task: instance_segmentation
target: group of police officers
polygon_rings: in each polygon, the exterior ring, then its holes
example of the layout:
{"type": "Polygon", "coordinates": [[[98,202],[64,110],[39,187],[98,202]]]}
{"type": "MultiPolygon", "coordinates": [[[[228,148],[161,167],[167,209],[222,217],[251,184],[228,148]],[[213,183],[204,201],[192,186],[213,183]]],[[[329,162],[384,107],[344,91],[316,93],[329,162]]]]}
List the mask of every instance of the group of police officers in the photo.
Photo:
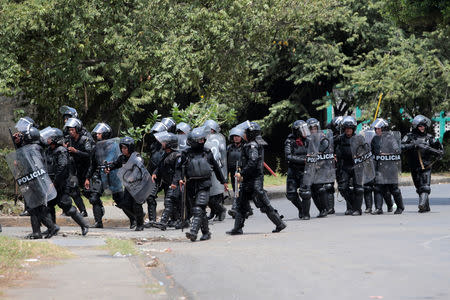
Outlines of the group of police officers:
{"type": "MultiPolygon", "coordinates": [[[[224,202],[230,176],[234,194],[232,207],[227,213],[234,218],[234,227],[226,233],[232,235],[242,234],[245,221],[253,214],[250,201],[275,224],[274,233],[287,227],[277,210],[273,208],[263,187],[264,171],[264,147],[268,144],[261,138],[261,128],[256,122],[246,121],[231,129],[229,136],[231,142],[228,146],[217,121],[208,120],[201,126],[193,129],[185,122],[177,123],[171,118],[164,118],[152,127],[148,144],[149,162],[146,167],[132,137],[114,138],[111,127],[105,123],[98,123],[90,133],[82,124],[75,109],[64,105],[60,110],[64,120],[63,130],[50,127],[39,130],[31,117],[21,118],[16,125],[17,132],[12,136],[17,149],[6,157],[25,201],[25,207],[31,218],[32,233],[27,237],[32,239],[49,238],[57,234],[60,228],[56,224],[55,208],[56,204],[80,226],[82,235],[88,234],[89,225],[85,218],[88,214],[80,195],[85,195],[91,204],[96,228],[103,228],[104,209],[101,198],[105,190],[109,190],[116,205],[129,218],[130,228],[139,231],[151,227],[165,230],[169,227],[180,229],[191,227],[185,237],[195,242],[201,229],[201,240],[210,240],[209,220],[223,221],[227,212],[224,202]],[[162,190],[164,194],[164,209],[158,221],[156,216],[157,196],[162,190]],[[144,223],[144,202],[148,208],[148,223],[144,223]],[[41,225],[48,228],[41,233],[41,225]],[[72,198],[77,207],[72,206],[72,198]],[[208,217],[207,206],[211,210],[208,217]]],[[[370,129],[356,134],[357,121],[351,116],[335,117],[323,132],[317,119],[297,120],[292,125],[292,132],[285,141],[284,150],[288,166],[286,188],[286,196],[298,210],[298,217],[303,220],[310,219],[311,198],[319,212],[319,219],[335,212],[335,182],[347,205],[346,215],[361,215],[363,199],[366,205],[365,213],[382,214],[383,200],[392,212],[392,196],[396,205],[395,215],[404,211],[402,196],[398,183],[402,152],[406,153],[413,180],[419,197],[419,213],[430,211],[429,203],[431,167],[442,154],[442,145],[427,132],[432,122],[420,114],[412,120],[412,130],[402,140],[399,133],[391,130],[387,121],[380,118],[375,120],[370,129]]]]}

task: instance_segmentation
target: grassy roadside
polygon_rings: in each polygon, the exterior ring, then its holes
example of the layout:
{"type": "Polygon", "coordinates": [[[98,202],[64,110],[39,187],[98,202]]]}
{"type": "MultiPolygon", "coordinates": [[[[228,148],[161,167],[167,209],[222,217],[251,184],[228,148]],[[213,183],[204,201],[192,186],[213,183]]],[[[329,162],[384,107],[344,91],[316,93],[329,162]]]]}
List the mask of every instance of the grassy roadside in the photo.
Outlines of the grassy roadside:
{"type": "Polygon", "coordinates": [[[0,236],[0,289],[8,285],[12,280],[21,279],[29,275],[30,267],[43,264],[49,264],[58,259],[64,259],[74,257],[74,256],[69,250],[44,241],[31,241],[21,240],[4,236],[0,236]],[[27,262],[26,259],[37,259],[37,261],[27,262]]]}
{"type": "Polygon", "coordinates": [[[120,239],[111,238],[107,238],[106,241],[106,245],[99,247],[102,249],[106,249],[112,255],[113,255],[119,252],[120,254],[125,255],[131,254],[132,255],[137,255],[138,251],[136,247],[134,242],[130,240],[120,239]]]}

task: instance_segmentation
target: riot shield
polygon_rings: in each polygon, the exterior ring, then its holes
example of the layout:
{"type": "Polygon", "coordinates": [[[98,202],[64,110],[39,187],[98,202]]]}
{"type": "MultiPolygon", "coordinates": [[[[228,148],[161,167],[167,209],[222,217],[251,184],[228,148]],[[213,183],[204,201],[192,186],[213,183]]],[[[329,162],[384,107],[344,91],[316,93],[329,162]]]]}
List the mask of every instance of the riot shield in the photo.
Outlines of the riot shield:
{"type": "MultiPolygon", "coordinates": [[[[208,135],[205,143],[205,147],[211,150],[222,171],[224,178],[228,177],[227,176],[227,161],[226,142],[225,138],[222,134],[218,133],[208,135]]],[[[212,184],[210,191],[210,195],[212,196],[220,194],[224,192],[224,188],[222,184],[218,181],[213,171],[211,178],[212,184]]]]}
{"type": "Polygon", "coordinates": [[[323,133],[318,135],[320,137],[313,139],[316,144],[314,147],[318,150],[316,158],[317,160],[315,164],[316,168],[314,179],[314,184],[332,183],[336,180],[335,163],[334,154],[333,135],[330,130],[327,134],[323,133]]]}
{"type": "Polygon", "coordinates": [[[177,135],[178,141],[178,149],[181,151],[183,151],[189,147],[187,144],[187,134],[179,134],[177,135]]]}
{"type": "Polygon", "coordinates": [[[46,205],[47,202],[53,199],[57,196],[57,192],[50,178],[47,173],[45,166],[45,162],[40,151],[40,147],[34,144],[30,144],[22,147],[13,152],[9,153],[6,157],[8,165],[14,176],[28,208],[32,209],[41,205],[46,205]]]}
{"type": "Polygon", "coordinates": [[[373,138],[376,134],[374,130],[375,129],[369,129],[362,132],[360,133],[363,135],[364,135],[366,142],[367,143],[370,145],[371,145],[371,142],[373,138]]]}
{"type": "Polygon", "coordinates": [[[112,139],[102,140],[96,143],[95,154],[96,159],[99,167],[99,171],[102,181],[103,189],[109,189],[113,193],[121,192],[123,190],[122,183],[117,174],[119,170],[113,170],[107,175],[104,170],[107,164],[111,163],[117,160],[121,152],[119,146],[120,138],[110,138],[112,139]]]}
{"type": "Polygon", "coordinates": [[[119,170],[117,175],[121,180],[123,184],[127,190],[133,197],[137,203],[142,204],[144,203],[150,194],[152,189],[152,182],[150,174],[145,167],[143,160],[137,152],[133,152],[127,162],[119,170]]]}
{"type": "Polygon", "coordinates": [[[350,141],[354,164],[354,168],[355,178],[357,184],[363,185],[371,181],[375,178],[375,172],[371,149],[370,145],[366,141],[365,137],[361,134],[357,134],[352,137],[350,141]]]}
{"type": "Polygon", "coordinates": [[[380,138],[380,153],[374,156],[375,163],[376,173],[376,184],[398,184],[398,176],[401,171],[401,133],[397,131],[383,132],[380,138]]]}
{"type": "Polygon", "coordinates": [[[322,133],[324,132],[315,133],[309,136],[308,141],[307,159],[305,167],[305,172],[303,180],[303,184],[307,186],[315,184],[331,183],[335,181],[335,163],[334,159],[333,136],[331,130],[328,134],[322,133]]]}

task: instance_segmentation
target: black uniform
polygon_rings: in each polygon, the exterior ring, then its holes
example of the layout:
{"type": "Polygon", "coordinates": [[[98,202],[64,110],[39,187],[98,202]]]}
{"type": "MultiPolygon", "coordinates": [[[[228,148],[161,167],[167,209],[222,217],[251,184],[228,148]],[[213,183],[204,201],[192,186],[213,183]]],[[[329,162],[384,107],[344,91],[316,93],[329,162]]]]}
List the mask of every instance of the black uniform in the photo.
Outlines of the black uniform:
{"type": "MultiPolygon", "coordinates": [[[[159,164],[153,173],[159,180],[165,192],[164,201],[164,209],[159,223],[159,227],[164,231],[169,224],[169,221],[172,217],[172,220],[176,221],[180,220],[181,215],[180,206],[180,193],[179,189],[178,184],[175,184],[177,188],[175,189],[171,189],[170,186],[172,184],[175,173],[177,161],[181,154],[177,151],[172,151],[169,153],[164,153],[159,164]]],[[[180,224],[181,227],[184,224],[180,224]]]]}
{"type": "MultiPolygon", "coordinates": [[[[376,209],[375,214],[382,214],[382,209],[383,199],[391,199],[391,195],[392,195],[397,206],[395,214],[400,214],[404,211],[404,206],[401,191],[398,184],[374,184],[375,207],[376,209]]],[[[380,144],[381,140],[381,136],[377,135],[372,138],[371,145],[372,153],[375,157],[381,154],[381,146],[380,144]]],[[[400,153],[402,149],[398,148],[398,153],[400,153]]],[[[392,203],[390,206],[392,211],[392,203]]],[[[389,204],[388,206],[388,212],[389,210],[389,204]]]]}
{"type": "MultiPolygon", "coordinates": [[[[74,147],[78,152],[69,152],[71,159],[72,159],[71,164],[72,168],[76,175],[77,184],[74,184],[70,179],[70,186],[72,187],[70,190],[70,196],[72,196],[78,208],[83,212],[84,203],[81,205],[82,201],[79,188],[83,188],[86,177],[87,172],[90,166],[91,160],[91,156],[94,149],[94,144],[93,140],[86,135],[81,135],[81,132],[77,141],[73,137],[69,137],[69,142],[68,147],[74,147]]],[[[101,202],[93,201],[95,199],[89,199],[93,207],[94,217],[96,221],[100,220],[104,213],[103,205],[101,202]]],[[[90,194],[85,194],[89,198],[90,194]]]]}
{"type": "Polygon", "coordinates": [[[193,217],[190,232],[186,234],[191,241],[195,241],[199,230],[201,227],[202,235],[201,240],[210,239],[210,234],[208,224],[208,219],[206,213],[206,209],[209,199],[209,192],[211,185],[211,168],[220,183],[224,184],[226,181],[218,164],[210,150],[202,146],[198,148],[189,148],[184,151],[178,159],[175,175],[172,183],[178,186],[178,182],[186,176],[187,181],[186,184],[187,197],[191,207],[191,213],[193,217]]]}
{"type": "MultiPolygon", "coordinates": [[[[86,174],[86,179],[88,179],[90,183],[89,194],[89,200],[93,207],[93,211],[97,229],[98,228],[102,228],[102,217],[104,214],[104,209],[103,204],[100,198],[104,191],[101,178],[100,169],[104,167],[99,165],[98,163],[95,148],[91,157],[91,163],[86,174]]],[[[126,214],[130,221],[130,229],[134,228],[136,225],[136,219],[133,213],[133,209],[132,204],[129,200],[127,203],[124,199],[124,191],[119,191],[112,193],[112,197],[116,204],[116,206],[123,210],[125,214],[126,214]]]]}
{"type": "MultiPolygon", "coordinates": [[[[242,166],[240,161],[244,144],[245,143],[243,139],[239,146],[234,143],[227,146],[227,169],[231,179],[232,187],[234,193],[236,193],[236,189],[234,177],[236,173],[236,166],[242,166]]],[[[236,213],[236,196],[233,201],[231,209],[227,213],[234,218],[236,213]]],[[[248,214],[251,215],[253,214],[252,208],[250,206],[248,209],[248,214]]]]}
{"type": "MultiPolygon", "coordinates": [[[[125,189],[123,196],[122,204],[126,211],[134,216],[136,220],[136,231],[143,230],[144,216],[145,215],[141,204],[137,203],[130,193],[125,189]]],[[[126,164],[129,158],[123,154],[118,157],[116,161],[111,163],[109,168],[112,170],[117,169],[122,167],[122,165],[126,164]]]]}
{"type": "MultiPolygon", "coordinates": [[[[159,178],[155,183],[152,190],[150,195],[147,200],[148,210],[148,217],[150,222],[156,221],[156,213],[157,201],[156,203],[157,194],[165,187],[161,185],[159,178]]],[[[150,159],[148,169],[151,175],[155,171],[162,159],[164,152],[160,143],[155,140],[150,146],[150,159]]],[[[167,192],[167,185],[164,191],[166,195],[167,192]]]]}
{"type": "MultiPolygon", "coordinates": [[[[69,157],[70,162],[69,163],[69,174],[70,172],[69,181],[69,195],[72,197],[75,204],[78,209],[83,215],[83,216],[87,217],[87,213],[86,208],[80,194],[80,188],[83,189],[84,181],[82,183],[78,180],[76,164],[74,158],[71,154],[69,157]]],[[[85,127],[82,127],[80,134],[81,136],[85,136],[86,138],[91,140],[93,145],[93,140],[91,134],[87,131],[85,127]]],[[[65,142],[69,145],[67,146],[72,146],[72,140],[69,134],[65,132],[65,142]]]]}
{"type": "Polygon", "coordinates": [[[89,227],[87,223],[83,218],[83,217],[72,204],[69,194],[70,187],[69,180],[69,155],[67,149],[59,144],[53,149],[49,146],[45,152],[47,167],[47,171],[57,191],[57,197],[54,199],[48,202],[48,206],[53,222],[56,223],[55,206],[58,205],[63,210],[66,215],[71,217],[82,229],[82,234],[86,235],[89,227]]]}
{"type": "Polygon", "coordinates": [[[361,208],[364,194],[364,190],[363,186],[357,183],[354,170],[354,162],[350,144],[351,137],[348,137],[344,134],[340,134],[335,141],[335,152],[337,157],[337,161],[339,173],[337,177],[338,179],[338,187],[339,191],[346,201],[347,206],[346,215],[352,214],[355,212],[356,214],[361,213],[361,208]]]}
{"type": "Polygon", "coordinates": [[[309,191],[309,195],[306,187],[302,186],[306,159],[307,155],[307,143],[306,138],[301,137],[297,138],[291,133],[285,141],[284,149],[286,161],[288,162],[288,167],[286,183],[286,193],[287,199],[291,201],[297,208],[299,212],[299,218],[309,217],[310,202],[311,196],[309,191]],[[299,189],[303,200],[302,202],[298,194],[299,189]]]}
{"type": "Polygon", "coordinates": [[[402,141],[402,151],[406,152],[409,168],[410,166],[413,181],[416,188],[416,191],[419,196],[419,212],[426,212],[430,211],[429,199],[429,195],[431,191],[430,185],[431,181],[431,168],[433,163],[436,159],[436,156],[442,155],[442,146],[439,141],[435,139],[432,135],[425,133],[427,132],[422,133],[417,129],[413,129],[412,132],[407,134],[402,141]]]}
{"type": "MultiPolygon", "coordinates": [[[[278,213],[271,205],[267,193],[263,188],[264,174],[263,176],[264,150],[263,145],[261,145],[255,139],[245,144],[243,149],[241,158],[242,164],[241,176],[244,178],[240,188],[239,198],[237,200],[237,212],[235,218],[235,224],[233,229],[226,233],[233,234],[242,234],[242,230],[249,205],[248,202],[252,199],[261,212],[265,213],[268,217],[277,227],[272,232],[278,232],[284,229],[286,225],[282,220],[280,215],[278,213]]],[[[249,135],[247,132],[247,138],[249,135]]]]}

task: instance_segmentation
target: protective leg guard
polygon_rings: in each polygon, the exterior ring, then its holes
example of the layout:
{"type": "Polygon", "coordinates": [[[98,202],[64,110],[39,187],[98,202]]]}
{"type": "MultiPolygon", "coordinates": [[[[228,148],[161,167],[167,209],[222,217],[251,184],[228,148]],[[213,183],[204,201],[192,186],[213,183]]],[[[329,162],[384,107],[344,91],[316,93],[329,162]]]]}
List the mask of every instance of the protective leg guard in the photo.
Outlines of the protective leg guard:
{"type": "Polygon", "coordinates": [[[145,214],[141,204],[134,202],[133,205],[133,213],[136,219],[136,226],[135,231],[143,231],[144,229],[144,218],[145,214]]]}
{"type": "Polygon", "coordinates": [[[93,209],[94,218],[95,222],[94,227],[97,228],[103,228],[102,218],[104,214],[104,209],[102,204],[96,203],[95,204],[91,204],[93,205],[92,209],[93,209]]]}
{"type": "Polygon", "coordinates": [[[301,217],[299,214],[299,218],[300,216],[302,220],[309,220],[310,218],[310,213],[311,199],[312,195],[310,189],[303,189],[303,187],[300,191],[300,196],[302,200],[301,205],[302,209],[301,210],[302,212],[301,217]]]}
{"type": "Polygon", "coordinates": [[[205,219],[206,217],[206,212],[199,206],[194,206],[192,209],[192,213],[193,217],[190,232],[186,232],[186,237],[192,241],[192,242],[196,241],[198,232],[202,224],[203,220],[203,214],[205,214],[205,219]]]}
{"type": "Polygon", "coordinates": [[[371,213],[375,215],[379,214],[383,214],[382,205],[383,207],[383,189],[381,185],[376,185],[374,188],[375,211],[374,211],[371,213]]]}
{"type": "Polygon", "coordinates": [[[28,239],[42,239],[42,236],[40,228],[40,221],[38,216],[33,214],[30,217],[31,225],[32,229],[32,233],[27,236],[28,239]]]}
{"type": "Polygon", "coordinates": [[[284,229],[285,229],[287,225],[283,222],[280,216],[276,210],[272,208],[266,213],[269,218],[276,226],[276,227],[272,232],[274,233],[279,232],[284,229]]]}
{"type": "Polygon", "coordinates": [[[422,192],[419,197],[419,206],[418,204],[419,211],[417,212],[421,213],[424,213],[430,211],[429,204],[429,194],[427,193],[422,192]]]}
{"type": "Polygon", "coordinates": [[[372,212],[373,200],[373,190],[371,187],[369,188],[364,187],[364,197],[365,205],[366,209],[365,209],[364,213],[370,213],[372,212]]]}
{"type": "Polygon", "coordinates": [[[148,218],[150,222],[155,221],[156,221],[156,209],[157,205],[156,201],[154,197],[150,196],[147,200],[148,208],[148,218]]]}
{"type": "Polygon", "coordinates": [[[354,188],[353,204],[352,202],[353,211],[352,215],[354,216],[361,215],[362,213],[362,205],[364,194],[364,190],[362,187],[358,187],[358,186],[354,188]]]}
{"type": "Polygon", "coordinates": [[[84,217],[86,217],[88,216],[85,205],[82,198],[81,199],[81,195],[79,193],[75,195],[72,195],[73,200],[76,206],[80,212],[84,217]]]}
{"type": "Polygon", "coordinates": [[[71,206],[70,209],[65,211],[65,214],[69,216],[81,227],[82,235],[84,236],[88,233],[89,229],[89,225],[88,225],[87,221],[84,220],[83,216],[79,213],[75,207],[71,206]]]}
{"type": "Polygon", "coordinates": [[[335,212],[334,205],[335,207],[335,202],[334,193],[329,193],[328,196],[328,214],[334,214],[335,212]]]}
{"type": "Polygon", "coordinates": [[[397,207],[396,212],[395,210],[394,214],[401,214],[404,210],[403,198],[402,197],[401,191],[398,187],[397,185],[394,185],[393,189],[391,192],[392,194],[397,207]]]}
{"type": "Polygon", "coordinates": [[[44,208],[41,208],[40,218],[40,222],[46,226],[49,230],[48,234],[44,237],[47,239],[50,238],[58,233],[60,229],[59,226],[53,223],[51,217],[50,213],[48,212],[46,208],[42,207],[44,208]]]}
{"type": "Polygon", "coordinates": [[[386,192],[385,192],[383,196],[385,202],[387,206],[387,210],[388,212],[392,212],[393,210],[393,203],[390,191],[386,192]]]}
{"type": "Polygon", "coordinates": [[[204,216],[201,226],[202,236],[200,238],[201,241],[208,240],[211,238],[211,232],[209,230],[208,224],[208,220],[205,214],[205,218],[204,216]]]}

